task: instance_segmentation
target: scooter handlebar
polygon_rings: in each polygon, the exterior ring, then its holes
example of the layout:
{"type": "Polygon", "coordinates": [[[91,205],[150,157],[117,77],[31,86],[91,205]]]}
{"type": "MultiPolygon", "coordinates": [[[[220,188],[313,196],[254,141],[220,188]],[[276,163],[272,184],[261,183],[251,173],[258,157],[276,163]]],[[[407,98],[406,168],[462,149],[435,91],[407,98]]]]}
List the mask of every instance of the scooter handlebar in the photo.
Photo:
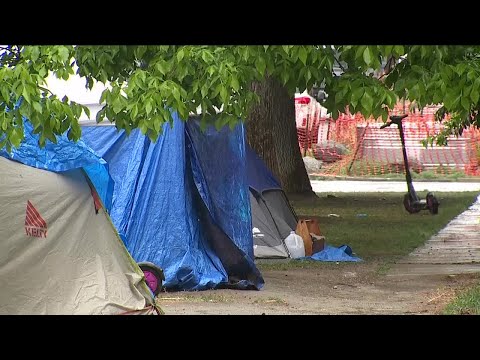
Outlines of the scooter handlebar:
{"type": "Polygon", "coordinates": [[[384,129],[384,128],[389,126],[393,124],[398,124],[396,125],[401,126],[401,123],[404,118],[408,117],[408,114],[403,114],[405,115],[398,115],[390,116],[390,121],[387,122],[380,127],[380,129],[384,129]]]}
{"type": "Polygon", "coordinates": [[[400,121],[409,116],[407,115],[409,114],[406,114],[402,115],[396,115],[390,116],[390,119],[395,122],[396,121],[400,121]]]}

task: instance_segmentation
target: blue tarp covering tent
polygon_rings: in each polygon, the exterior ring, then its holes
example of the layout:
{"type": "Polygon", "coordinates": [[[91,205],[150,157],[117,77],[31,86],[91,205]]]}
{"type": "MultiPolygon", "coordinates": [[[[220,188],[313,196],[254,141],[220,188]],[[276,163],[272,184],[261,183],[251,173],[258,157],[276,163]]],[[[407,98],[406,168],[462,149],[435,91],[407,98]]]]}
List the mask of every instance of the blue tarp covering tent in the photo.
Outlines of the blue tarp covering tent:
{"type": "Polygon", "coordinates": [[[249,187],[259,193],[270,190],[283,190],[279,182],[268,168],[262,159],[256,154],[254,150],[247,145],[246,154],[247,152],[247,171],[249,187]]]}
{"type": "Polygon", "coordinates": [[[4,148],[0,149],[0,156],[37,168],[57,172],[63,172],[76,169],[83,169],[95,187],[107,210],[110,208],[113,194],[113,182],[108,171],[108,164],[81,140],[75,143],[69,140],[66,135],[56,136],[57,140],[56,144],[48,141],[42,149],[38,146],[39,135],[33,133],[33,125],[24,118],[24,131],[25,137],[21,144],[18,148],[13,148],[9,154],[4,148]]]}
{"type": "Polygon", "coordinates": [[[202,133],[197,120],[180,121],[175,113],[173,127],[168,124],[164,126],[162,134],[154,144],[138,130],[133,130],[129,136],[112,126],[82,126],[82,139],[100,156],[108,163],[110,173],[115,183],[110,214],[129,251],[137,262],[149,261],[162,268],[165,275],[165,287],[169,289],[198,290],[228,286],[260,289],[264,283],[261,275],[254,263],[251,215],[246,171],[244,129],[242,124],[237,125],[233,131],[226,127],[217,132],[212,126],[202,133]]]}

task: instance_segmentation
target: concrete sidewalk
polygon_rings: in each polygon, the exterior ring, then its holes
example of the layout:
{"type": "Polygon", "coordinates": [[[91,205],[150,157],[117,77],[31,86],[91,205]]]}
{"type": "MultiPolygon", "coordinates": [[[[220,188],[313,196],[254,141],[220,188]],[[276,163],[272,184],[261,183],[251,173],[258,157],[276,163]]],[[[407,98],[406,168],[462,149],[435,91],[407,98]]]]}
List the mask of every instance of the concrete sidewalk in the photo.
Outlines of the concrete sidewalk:
{"type": "Polygon", "coordinates": [[[448,223],[446,227],[433,236],[422,246],[416,249],[411,253],[396,263],[386,276],[408,276],[443,275],[480,272],[480,196],[478,196],[475,202],[465,211],[448,223]]]}
{"type": "MultiPolygon", "coordinates": [[[[363,181],[341,180],[311,180],[312,188],[314,192],[321,193],[348,192],[407,192],[407,186],[405,181],[363,181]]],[[[480,192],[480,182],[414,182],[414,187],[417,192],[425,191],[440,192],[455,192],[476,191],[480,192]]]]}

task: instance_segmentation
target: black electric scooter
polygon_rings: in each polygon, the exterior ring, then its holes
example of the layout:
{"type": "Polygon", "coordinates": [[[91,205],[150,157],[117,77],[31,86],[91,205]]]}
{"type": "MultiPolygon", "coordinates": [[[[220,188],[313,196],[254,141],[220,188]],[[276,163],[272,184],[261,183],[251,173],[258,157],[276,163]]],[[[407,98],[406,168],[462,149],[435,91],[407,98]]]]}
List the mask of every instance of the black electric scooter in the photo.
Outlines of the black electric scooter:
{"type": "Polygon", "coordinates": [[[413,184],[408,162],[407,154],[405,144],[402,120],[408,116],[407,114],[399,116],[390,116],[390,120],[379,128],[383,129],[395,123],[398,127],[402,146],[402,150],[404,162],[408,193],[405,194],[403,203],[406,210],[410,213],[417,213],[423,210],[429,210],[431,214],[438,214],[439,202],[432,192],[427,193],[426,200],[421,200],[416,193],[413,184]]]}

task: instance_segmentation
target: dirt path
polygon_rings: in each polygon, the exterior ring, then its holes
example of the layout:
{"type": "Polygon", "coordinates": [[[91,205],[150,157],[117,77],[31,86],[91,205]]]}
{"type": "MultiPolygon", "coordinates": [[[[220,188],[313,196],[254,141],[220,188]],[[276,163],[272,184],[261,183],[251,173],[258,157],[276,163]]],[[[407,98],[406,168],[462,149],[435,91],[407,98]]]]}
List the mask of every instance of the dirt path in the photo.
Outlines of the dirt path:
{"type": "Polygon", "coordinates": [[[166,314],[306,314],[436,314],[456,292],[479,278],[474,274],[468,274],[452,276],[448,274],[387,276],[378,274],[379,264],[371,263],[362,264],[316,264],[306,269],[280,270],[264,270],[265,288],[260,291],[217,290],[197,292],[184,292],[164,293],[160,295],[159,303],[166,314]]]}

